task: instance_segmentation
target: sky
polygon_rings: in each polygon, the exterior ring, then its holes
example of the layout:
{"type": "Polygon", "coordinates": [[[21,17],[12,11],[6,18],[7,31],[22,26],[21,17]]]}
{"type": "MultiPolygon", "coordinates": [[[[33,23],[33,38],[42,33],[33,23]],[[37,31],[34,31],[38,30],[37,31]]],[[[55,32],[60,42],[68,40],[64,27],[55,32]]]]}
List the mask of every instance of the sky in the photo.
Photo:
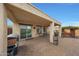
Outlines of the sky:
{"type": "MultiPolygon", "coordinates": [[[[32,5],[33,5],[42,11],[50,16],[50,17],[55,19],[61,22],[62,24],[62,26],[79,26],[79,4],[75,4],[71,3],[70,4],[66,3],[68,4],[62,3],[64,4],[58,3],[32,3],[32,5]]],[[[11,20],[10,22],[8,18],[7,23],[8,25],[12,25],[11,20]]]]}
{"type": "Polygon", "coordinates": [[[75,4],[71,3],[70,4],[66,3],[60,4],[62,3],[33,3],[34,7],[35,6],[42,11],[50,16],[50,17],[55,19],[61,22],[62,24],[62,26],[79,26],[79,4],[75,4]]]}
{"type": "Polygon", "coordinates": [[[10,19],[7,19],[7,26],[12,27],[13,23],[10,19]]]}

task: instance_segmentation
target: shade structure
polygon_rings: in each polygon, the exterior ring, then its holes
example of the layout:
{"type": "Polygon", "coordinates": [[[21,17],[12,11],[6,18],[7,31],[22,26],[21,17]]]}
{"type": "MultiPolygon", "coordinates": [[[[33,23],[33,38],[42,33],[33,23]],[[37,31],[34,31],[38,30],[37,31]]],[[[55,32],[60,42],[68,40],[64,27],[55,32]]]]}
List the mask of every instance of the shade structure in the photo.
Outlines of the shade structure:
{"type": "MultiPolygon", "coordinates": [[[[52,24],[52,21],[51,21],[37,15],[27,11],[28,10],[24,10],[17,7],[13,5],[7,4],[5,4],[5,7],[7,11],[8,19],[9,17],[12,21],[16,21],[17,23],[26,24],[34,25],[45,26],[49,26],[51,22],[52,24]]],[[[30,8],[30,7],[29,6],[29,8],[30,8]]]]}

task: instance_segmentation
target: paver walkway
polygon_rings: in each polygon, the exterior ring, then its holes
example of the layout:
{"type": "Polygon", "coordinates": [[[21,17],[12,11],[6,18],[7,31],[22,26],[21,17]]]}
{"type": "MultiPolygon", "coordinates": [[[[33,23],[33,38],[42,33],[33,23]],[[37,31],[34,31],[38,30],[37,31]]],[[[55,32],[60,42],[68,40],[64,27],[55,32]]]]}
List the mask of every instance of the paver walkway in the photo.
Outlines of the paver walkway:
{"type": "Polygon", "coordinates": [[[49,43],[49,38],[47,37],[39,37],[37,38],[23,41],[20,42],[20,46],[18,52],[18,54],[16,55],[21,56],[76,56],[74,55],[78,56],[77,55],[79,56],[79,39],[69,38],[65,38],[59,39],[59,45],[58,46],[52,45],[54,44],[49,43]]]}

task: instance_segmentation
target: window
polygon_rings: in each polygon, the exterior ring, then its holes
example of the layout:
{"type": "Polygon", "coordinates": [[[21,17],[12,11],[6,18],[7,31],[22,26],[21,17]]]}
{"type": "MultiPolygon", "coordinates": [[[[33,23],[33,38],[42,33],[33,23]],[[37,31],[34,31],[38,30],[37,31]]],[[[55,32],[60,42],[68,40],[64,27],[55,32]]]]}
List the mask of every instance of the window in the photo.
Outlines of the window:
{"type": "Polygon", "coordinates": [[[42,27],[37,27],[37,33],[40,34],[42,33],[42,27]]]}
{"type": "Polygon", "coordinates": [[[21,38],[23,39],[32,37],[32,34],[31,29],[32,31],[31,26],[25,25],[20,25],[21,30],[20,35],[21,33],[21,38]]]}

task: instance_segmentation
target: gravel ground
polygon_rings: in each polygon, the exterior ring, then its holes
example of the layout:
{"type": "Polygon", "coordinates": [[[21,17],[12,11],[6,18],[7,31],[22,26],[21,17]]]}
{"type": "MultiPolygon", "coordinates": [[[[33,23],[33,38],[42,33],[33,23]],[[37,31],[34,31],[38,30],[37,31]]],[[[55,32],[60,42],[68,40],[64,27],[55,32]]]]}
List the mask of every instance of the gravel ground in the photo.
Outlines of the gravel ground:
{"type": "Polygon", "coordinates": [[[17,56],[79,56],[79,39],[73,38],[63,38],[59,39],[59,44],[56,46],[49,42],[49,37],[40,37],[36,38],[22,41],[21,40],[20,44],[17,56]]]}

